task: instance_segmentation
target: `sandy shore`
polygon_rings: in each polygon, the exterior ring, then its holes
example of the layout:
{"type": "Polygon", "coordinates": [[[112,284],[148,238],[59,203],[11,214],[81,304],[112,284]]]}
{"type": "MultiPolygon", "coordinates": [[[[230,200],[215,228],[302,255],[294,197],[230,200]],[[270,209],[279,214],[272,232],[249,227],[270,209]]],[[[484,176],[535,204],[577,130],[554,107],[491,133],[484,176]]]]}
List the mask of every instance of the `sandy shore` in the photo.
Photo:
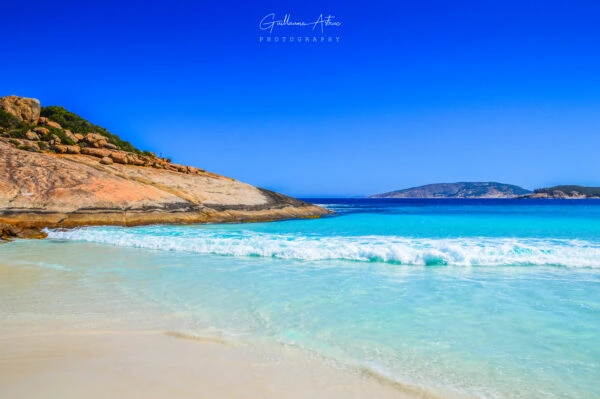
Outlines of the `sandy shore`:
{"type": "Polygon", "coordinates": [[[338,365],[331,361],[296,349],[282,346],[256,347],[246,344],[199,338],[163,329],[159,315],[141,314],[133,305],[123,308],[117,292],[107,288],[101,292],[92,292],[71,273],[63,273],[59,267],[52,265],[41,268],[17,260],[13,266],[0,261],[0,386],[0,399],[37,398],[89,398],[247,398],[432,398],[428,393],[388,381],[367,372],[338,365]]]}
{"type": "Polygon", "coordinates": [[[6,399],[29,398],[252,398],[399,398],[428,397],[423,393],[403,391],[401,387],[383,383],[369,376],[336,367],[292,351],[267,354],[253,348],[236,346],[220,342],[190,339],[185,337],[153,331],[139,332],[101,331],[68,332],[3,335],[0,339],[0,397],[6,399]]]}

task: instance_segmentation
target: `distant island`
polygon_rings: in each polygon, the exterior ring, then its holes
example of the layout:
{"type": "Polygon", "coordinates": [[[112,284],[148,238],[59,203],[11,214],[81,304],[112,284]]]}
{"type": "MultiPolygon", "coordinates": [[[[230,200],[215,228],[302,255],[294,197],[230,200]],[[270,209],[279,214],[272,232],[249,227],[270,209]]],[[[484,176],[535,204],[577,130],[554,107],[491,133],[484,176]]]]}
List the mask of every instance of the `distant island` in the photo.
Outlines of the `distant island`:
{"type": "Polygon", "coordinates": [[[143,151],[106,130],[59,106],[42,107],[39,100],[15,96],[0,97],[0,218],[0,239],[11,237],[43,237],[42,227],[74,227],[86,225],[121,225],[125,226],[160,223],[195,223],[263,221],[307,217],[318,217],[332,212],[323,208],[280,194],[243,183],[196,167],[176,164],[149,151],[143,151]]]}
{"type": "Polygon", "coordinates": [[[562,199],[560,198],[573,199],[600,198],[600,187],[590,187],[574,185],[560,185],[555,187],[535,189],[533,193],[523,196],[526,198],[553,198],[562,199]]]}
{"type": "Polygon", "coordinates": [[[370,196],[369,198],[515,198],[533,193],[531,191],[515,185],[493,182],[458,182],[456,183],[444,183],[432,184],[389,192],[370,196]]]}

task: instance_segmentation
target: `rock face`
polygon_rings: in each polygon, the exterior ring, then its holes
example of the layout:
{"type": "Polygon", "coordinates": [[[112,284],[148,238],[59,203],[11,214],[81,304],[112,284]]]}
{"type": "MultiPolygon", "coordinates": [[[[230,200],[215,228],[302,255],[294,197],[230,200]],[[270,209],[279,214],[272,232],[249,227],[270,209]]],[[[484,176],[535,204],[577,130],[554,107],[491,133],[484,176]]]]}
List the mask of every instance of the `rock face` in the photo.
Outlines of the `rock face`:
{"type": "Polygon", "coordinates": [[[2,229],[0,236],[42,237],[35,229],[46,227],[72,227],[84,225],[132,225],[158,223],[188,223],[258,221],[305,217],[316,217],[330,213],[326,209],[189,166],[173,164],[170,160],[136,148],[107,131],[60,107],[44,107],[40,118],[40,104],[38,100],[10,96],[0,98],[0,107],[20,121],[15,124],[12,117],[0,119],[0,184],[0,222],[2,229]]]}
{"type": "Polygon", "coordinates": [[[371,196],[368,198],[513,198],[531,193],[530,191],[518,186],[493,182],[459,182],[457,183],[447,183],[433,184],[406,189],[371,196]]]}
{"type": "Polygon", "coordinates": [[[140,166],[99,161],[95,155],[71,154],[68,150],[63,154],[38,153],[21,150],[8,143],[8,139],[0,139],[0,207],[0,223],[7,223],[20,229],[50,227],[72,227],[84,225],[104,225],[109,224],[126,226],[157,223],[190,223],[256,221],[322,216],[330,212],[320,207],[262,189],[222,176],[192,168],[194,173],[140,166]]]}
{"type": "Polygon", "coordinates": [[[40,116],[41,106],[39,100],[31,98],[26,98],[15,96],[8,96],[0,98],[0,107],[20,120],[31,125],[37,125],[40,116]]]}

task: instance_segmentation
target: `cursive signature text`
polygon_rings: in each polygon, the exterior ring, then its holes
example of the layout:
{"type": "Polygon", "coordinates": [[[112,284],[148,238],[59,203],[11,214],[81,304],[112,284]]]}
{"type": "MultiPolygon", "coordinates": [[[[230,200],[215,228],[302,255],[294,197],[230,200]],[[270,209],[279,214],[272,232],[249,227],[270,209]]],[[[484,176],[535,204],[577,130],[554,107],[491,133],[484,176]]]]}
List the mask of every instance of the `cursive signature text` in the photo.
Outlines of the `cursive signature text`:
{"type": "Polygon", "coordinates": [[[275,26],[282,27],[288,26],[295,27],[311,27],[314,31],[318,26],[323,34],[326,27],[332,26],[337,27],[341,26],[341,22],[335,21],[334,22],[335,16],[329,15],[324,17],[322,13],[314,22],[294,21],[291,18],[291,14],[285,14],[283,19],[275,19],[275,13],[271,13],[264,16],[259,23],[259,29],[268,31],[272,33],[275,26]]]}

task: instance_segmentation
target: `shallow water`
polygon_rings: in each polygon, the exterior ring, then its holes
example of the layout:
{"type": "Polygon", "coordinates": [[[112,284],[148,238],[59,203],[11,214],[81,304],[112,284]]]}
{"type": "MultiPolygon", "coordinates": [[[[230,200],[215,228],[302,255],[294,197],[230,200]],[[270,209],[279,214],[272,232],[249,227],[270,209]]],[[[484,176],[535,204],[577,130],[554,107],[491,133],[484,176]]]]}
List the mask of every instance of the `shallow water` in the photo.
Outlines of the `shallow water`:
{"type": "Polygon", "coordinates": [[[50,232],[50,240],[16,242],[0,246],[1,263],[32,273],[32,282],[10,298],[3,297],[2,313],[8,317],[37,312],[33,300],[24,309],[20,297],[43,297],[43,289],[64,291],[52,310],[59,316],[79,316],[83,323],[99,323],[114,314],[144,324],[160,324],[163,328],[192,336],[221,338],[251,344],[282,344],[296,347],[384,380],[454,392],[464,397],[541,398],[600,398],[600,346],[596,344],[600,323],[600,201],[412,201],[320,200],[340,215],[319,220],[303,220],[261,224],[185,226],[151,226],[135,228],[99,227],[50,232]]]}

